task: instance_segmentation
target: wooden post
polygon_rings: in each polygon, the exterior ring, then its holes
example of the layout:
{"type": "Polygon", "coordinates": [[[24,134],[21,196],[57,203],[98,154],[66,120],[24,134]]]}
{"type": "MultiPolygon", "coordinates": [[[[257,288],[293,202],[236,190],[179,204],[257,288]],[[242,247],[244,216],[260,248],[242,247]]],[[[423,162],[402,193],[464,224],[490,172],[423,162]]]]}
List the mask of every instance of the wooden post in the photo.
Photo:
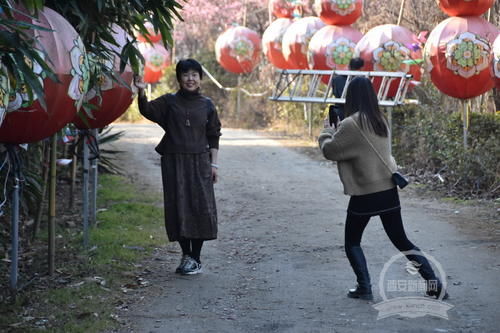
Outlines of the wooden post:
{"type": "Polygon", "coordinates": [[[469,114],[470,100],[467,100],[462,102],[463,114],[462,119],[463,117],[463,140],[464,150],[467,150],[468,146],[468,136],[469,118],[469,114]]]}
{"type": "Polygon", "coordinates": [[[10,287],[13,293],[17,292],[18,274],[19,241],[19,203],[20,181],[21,176],[19,171],[20,165],[18,165],[16,147],[11,146],[8,153],[9,157],[9,163],[13,165],[14,171],[13,175],[14,183],[12,195],[11,214],[11,250],[10,287]]]}
{"type": "Polygon", "coordinates": [[[89,241],[89,195],[88,191],[89,187],[89,155],[88,138],[85,134],[83,141],[83,159],[82,163],[83,167],[82,188],[82,192],[83,196],[82,201],[82,205],[83,229],[83,244],[85,249],[88,249],[89,241]]]}
{"type": "Polygon", "coordinates": [[[241,75],[238,75],[237,90],[237,96],[236,115],[236,119],[238,123],[239,123],[241,107],[241,88],[240,90],[241,82],[241,75]]]}
{"type": "MultiPolygon", "coordinates": [[[[98,158],[94,158],[91,163],[91,177],[90,181],[92,188],[91,187],[90,214],[90,224],[94,226],[96,222],[97,202],[98,178],[98,158]]],[[[91,131],[95,145],[99,145],[98,138],[98,130],[96,129],[91,130],[91,131]]]]}
{"type": "Polygon", "coordinates": [[[308,126],[308,133],[309,137],[312,137],[312,103],[307,103],[307,108],[308,126]]]}
{"type": "Polygon", "coordinates": [[[400,10],[399,13],[397,23],[398,27],[401,23],[401,22],[404,10],[405,2],[405,0],[401,0],[400,10]]]}
{"type": "Polygon", "coordinates": [[[393,129],[392,122],[392,107],[389,107],[387,108],[388,112],[388,116],[389,130],[389,134],[390,150],[390,154],[392,154],[392,127],[393,129]]]}
{"type": "Polygon", "coordinates": [[[244,1],[243,18],[243,24],[244,28],[246,26],[247,18],[247,0],[244,1]]]}
{"type": "Polygon", "coordinates": [[[69,208],[72,209],[74,208],[74,199],[75,195],[74,194],[76,182],[77,170],[77,163],[78,159],[77,158],[76,151],[77,147],[75,145],[75,151],[72,157],[71,176],[70,188],[69,199],[69,208]]]}
{"type": "Polygon", "coordinates": [[[54,273],[55,267],[55,231],[56,223],[55,219],[56,215],[56,170],[57,148],[57,134],[54,134],[51,138],[50,165],[49,205],[48,228],[48,237],[49,241],[48,248],[48,254],[49,274],[51,277],[54,273]]]}

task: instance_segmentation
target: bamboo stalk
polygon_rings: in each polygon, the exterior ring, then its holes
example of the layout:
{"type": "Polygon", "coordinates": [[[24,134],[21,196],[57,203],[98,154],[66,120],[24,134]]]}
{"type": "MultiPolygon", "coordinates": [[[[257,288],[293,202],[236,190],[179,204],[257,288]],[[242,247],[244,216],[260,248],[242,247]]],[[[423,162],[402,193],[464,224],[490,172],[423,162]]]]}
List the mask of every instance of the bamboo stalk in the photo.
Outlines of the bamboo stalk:
{"type": "Polygon", "coordinates": [[[50,153],[49,146],[44,142],[44,153],[42,172],[43,175],[42,178],[43,183],[42,188],[41,199],[38,204],[37,211],[34,223],[32,236],[32,240],[36,240],[35,239],[39,230],[43,212],[43,205],[45,201],[47,194],[47,188],[49,173],[49,165],[50,153]]]}
{"type": "Polygon", "coordinates": [[[51,139],[50,164],[49,203],[48,234],[49,241],[48,248],[48,254],[49,274],[51,277],[54,273],[55,267],[55,228],[56,220],[55,222],[56,214],[56,169],[57,147],[57,134],[54,134],[51,139]]]}

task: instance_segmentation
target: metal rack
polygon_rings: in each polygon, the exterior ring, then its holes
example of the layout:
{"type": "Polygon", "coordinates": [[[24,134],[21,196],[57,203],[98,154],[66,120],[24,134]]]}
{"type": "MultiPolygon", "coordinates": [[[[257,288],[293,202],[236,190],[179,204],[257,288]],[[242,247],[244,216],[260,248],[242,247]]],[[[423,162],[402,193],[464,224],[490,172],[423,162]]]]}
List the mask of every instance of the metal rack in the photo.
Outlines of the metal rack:
{"type": "Polygon", "coordinates": [[[344,104],[347,87],[349,83],[354,77],[361,76],[370,78],[373,81],[380,78],[380,84],[377,94],[380,106],[385,106],[389,107],[411,103],[418,103],[417,100],[406,99],[408,88],[412,80],[412,75],[402,72],[359,71],[343,70],[331,71],[333,70],[277,70],[278,76],[272,95],[269,99],[273,101],[334,104],[344,104]],[[333,96],[332,91],[332,82],[335,76],[340,76],[343,75],[347,77],[342,96],[338,97],[333,96]],[[399,80],[398,88],[395,96],[390,98],[387,97],[391,83],[395,80],[399,80]],[[328,85],[320,85],[321,80],[324,76],[328,77],[328,85]]]}

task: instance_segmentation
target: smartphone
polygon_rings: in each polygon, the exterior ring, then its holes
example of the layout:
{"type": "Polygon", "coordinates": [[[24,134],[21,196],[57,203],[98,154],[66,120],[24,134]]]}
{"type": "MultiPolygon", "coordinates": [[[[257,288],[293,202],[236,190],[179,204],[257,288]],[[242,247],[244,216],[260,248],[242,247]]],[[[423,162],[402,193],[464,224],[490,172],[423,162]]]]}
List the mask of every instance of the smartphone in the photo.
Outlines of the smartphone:
{"type": "Polygon", "coordinates": [[[336,129],[338,122],[338,116],[333,107],[334,106],[330,106],[329,111],[329,120],[330,126],[334,126],[336,129]]]}

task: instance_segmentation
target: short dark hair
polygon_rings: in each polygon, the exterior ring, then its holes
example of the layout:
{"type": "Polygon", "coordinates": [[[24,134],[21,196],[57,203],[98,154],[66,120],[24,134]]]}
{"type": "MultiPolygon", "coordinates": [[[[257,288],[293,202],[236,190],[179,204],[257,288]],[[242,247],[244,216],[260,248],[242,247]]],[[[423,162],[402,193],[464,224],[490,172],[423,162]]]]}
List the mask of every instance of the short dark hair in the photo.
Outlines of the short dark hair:
{"type": "Polygon", "coordinates": [[[360,123],[361,127],[371,129],[376,134],[383,137],[387,137],[388,135],[387,121],[384,115],[380,110],[378,104],[378,100],[371,80],[366,77],[359,77],[359,76],[352,79],[348,86],[346,94],[345,111],[346,116],[350,116],[355,113],[359,112],[360,123]]]}
{"type": "Polygon", "coordinates": [[[352,58],[349,63],[349,69],[352,70],[356,70],[361,69],[364,65],[364,61],[362,58],[358,57],[354,58],[352,58]]]}
{"type": "Polygon", "coordinates": [[[197,61],[191,58],[187,58],[189,59],[183,59],[178,62],[176,66],[176,76],[178,81],[180,83],[182,74],[188,72],[189,70],[193,70],[198,72],[201,80],[203,76],[203,72],[201,64],[197,61]]]}

